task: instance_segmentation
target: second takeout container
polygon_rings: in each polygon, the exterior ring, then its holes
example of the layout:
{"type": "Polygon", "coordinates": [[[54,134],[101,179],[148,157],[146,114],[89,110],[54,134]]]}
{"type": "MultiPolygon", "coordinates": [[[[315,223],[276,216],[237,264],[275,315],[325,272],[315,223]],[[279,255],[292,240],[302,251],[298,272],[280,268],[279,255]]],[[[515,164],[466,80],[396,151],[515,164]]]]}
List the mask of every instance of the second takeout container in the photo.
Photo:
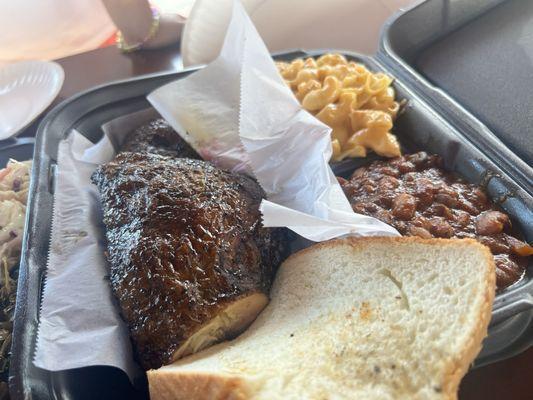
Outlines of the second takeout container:
{"type": "MultiPolygon", "coordinates": [[[[441,41],[453,36],[461,24],[473,25],[483,20],[482,13],[503,13],[501,7],[515,7],[516,0],[497,6],[502,1],[442,0],[429,0],[395,16],[384,27],[380,49],[374,58],[341,51],[349,58],[363,63],[373,70],[386,72],[396,77],[394,84],[398,98],[407,100],[406,111],[397,118],[394,130],[406,151],[422,150],[443,155],[446,168],[457,172],[467,180],[485,187],[493,201],[500,204],[522,231],[529,242],[533,242],[533,172],[528,163],[528,148],[515,152],[512,144],[523,139],[515,137],[513,131],[489,129],[482,113],[477,118],[454,99],[437,88],[416,69],[421,57],[440,56],[441,41]]],[[[123,372],[111,367],[94,367],[58,372],[48,372],[35,367],[32,362],[35,347],[41,296],[50,236],[56,159],[58,144],[74,127],[94,142],[102,136],[101,125],[114,118],[150,107],[145,95],[164,84],[186,76],[196,69],[181,72],[152,75],[98,87],[67,100],[55,108],[40,125],[35,145],[34,164],[21,262],[16,313],[10,387],[13,399],[120,399],[147,399],[146,382],[141,379],[132,386],[123,372]]],[[[496,296],[489,335],[475,365],[482,365],[512,356],[524,350],[533,343],[533,270],[529,267],[524,280],[496,296]]],[[[277,60],[290,60],[299,57],[318,56],[334,49],[314,51],[294,51],[276,55],[277,60]]],[[[357,160],[337,164],[333,168],[338,175],[346,175],[369,160],[357,160]]],[[[429,72],[441,79],[446,79],[430,68],[429,72]]],[[[486,98],[477,97],[478,102],[487,102],[486,98]]],[[[473,101],[471,110],[475,112],[477,103],[473,101]]],[[[453,64],[454,58],[448,55],[448,63],[453,64]]],[[[463,56],[456,53],[456,62],[463,56]]],[[[467,31],[465,40],[471,39],[467,31]]],[[[533,6],[529,10],[533,16],[533,6]]]]}

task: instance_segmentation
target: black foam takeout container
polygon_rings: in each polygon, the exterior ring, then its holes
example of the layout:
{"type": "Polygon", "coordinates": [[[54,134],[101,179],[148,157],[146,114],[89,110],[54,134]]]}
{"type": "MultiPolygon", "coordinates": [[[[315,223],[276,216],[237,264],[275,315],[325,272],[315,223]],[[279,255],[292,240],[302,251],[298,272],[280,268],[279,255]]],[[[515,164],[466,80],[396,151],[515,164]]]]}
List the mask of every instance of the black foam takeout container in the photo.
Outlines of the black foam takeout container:
{"type": "MultiPolygon", "coordinates": [[[[54,399],[147,398],[146,382],[141,380],[133,387],[121,371],[108,367],[93,367],[53,373],[36,368],[32,362],[35,346],[41,296],[50,235],[55,168],[58,144],[74,127],[95,142],[102,134],[100,126],[107,121],[126,114],[150,107],[145,95],[161,85],[186,76],[195,70],[187,70],[182,72],[152,75],[102,86],[73,97],[55,108],[40,125],[35,145],[34,164],[20,272],[10,382],[13,399],[54,399]]],[[[443,0],[430,0],[394,17],[384,29],[381,49],[374,58],[343,52],[347,57],[363,63],[373,70],[387,72],[397,78],[394,84],[398,98],[407,100],[406,110],[396,119],[394,131],[407,152],[422,150],[442,155],[447,169],[455,171],[469,181],[485,186],[492,200],[500,204],[522,231],[529,242],[533,242],[533,191],[531,186],[532,170],[523,159],[503,143],[481,122],[452,99],[443,95],[433,96],[435,89],[403,59],[396,42],[410,41],[407,27],[413,17],[429,20],[426,11],[432,16],[436,9],[442,10],[443,0]]],[[[533,341],[533,269],[529,268],[523,280],[498,295],[494,304],[491,326],[482,351],[475,364],[481,365],[514,355],[530,346],[533,341]]],[[[297,57],[316,56],[332,50],[296,51],[277,55],[276,59],[289,60],[297,57]]],[[[369,161],[359,160],[334,165],[335,172],[340,175],[347,175],[356,167],[369,161]]],[[[425,50],[438,38],[430,33],[438,30],[440,26],[426,26],[425,50]]],[[[477,8],[478,14],[487,10],[486,4],[477,8]]],[[[469,14],[472,21],[478,16],[473,12],[469,14]]],[[[455,0],[454,5],[468,1],[455,0]]]]}

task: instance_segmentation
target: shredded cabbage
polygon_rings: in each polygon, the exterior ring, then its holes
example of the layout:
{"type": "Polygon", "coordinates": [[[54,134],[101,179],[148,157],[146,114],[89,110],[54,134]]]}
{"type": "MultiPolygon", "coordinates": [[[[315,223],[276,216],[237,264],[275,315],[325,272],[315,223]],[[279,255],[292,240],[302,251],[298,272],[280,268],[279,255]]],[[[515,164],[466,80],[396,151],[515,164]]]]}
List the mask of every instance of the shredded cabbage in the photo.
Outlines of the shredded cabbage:
{"type": "MultiPolygon", "coordinates": [[[[29,188],[31,161],[19,162],[15,160],[10,160],[5,168],[0,171],[0,259],[3,263],[7,262],[7,268],[9,271],[18,264],[22,237],[24,229],[25,214],[28,190],[29,188]]],[[[0,282],[4,283],[7,280],[5,274],[1,274],[0,282]]]]}

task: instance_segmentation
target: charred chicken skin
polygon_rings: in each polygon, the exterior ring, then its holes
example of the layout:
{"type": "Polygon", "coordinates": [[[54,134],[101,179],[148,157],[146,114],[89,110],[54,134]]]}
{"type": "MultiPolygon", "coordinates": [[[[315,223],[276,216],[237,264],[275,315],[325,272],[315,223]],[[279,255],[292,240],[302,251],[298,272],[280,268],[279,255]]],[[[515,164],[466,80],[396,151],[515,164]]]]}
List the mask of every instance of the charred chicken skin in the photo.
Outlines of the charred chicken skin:
{"type": "Polygon", "coordinates": [[[259,205],[265,193],[252,178],[218,169],[208,162],[183,158],[174,158],[145,153],[120,153],[115,160],[99,167],[92,177],[100,192],[107,238],[107,256],[110,267],[110,280],[124,319],[128,324],[138,359],[145,369],[157,368],[180,357],[197,351],[219,340],[234,336],[246,328],[266,304],[273,276],[282,256],[283,230],[262,228],[259,205]]]}

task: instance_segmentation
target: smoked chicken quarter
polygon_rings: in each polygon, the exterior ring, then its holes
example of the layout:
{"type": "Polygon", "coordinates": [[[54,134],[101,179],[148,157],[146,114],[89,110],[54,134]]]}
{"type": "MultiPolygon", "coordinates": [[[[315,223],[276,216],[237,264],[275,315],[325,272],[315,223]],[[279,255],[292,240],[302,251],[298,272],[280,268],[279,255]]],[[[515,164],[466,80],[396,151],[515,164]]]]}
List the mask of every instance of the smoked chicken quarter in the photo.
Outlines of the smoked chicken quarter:
{"type": "Polygon", "coordinates": [[[282,257],[283,230],[262,228],[259,205],[265,193],[252,178],[218,169],[208,162],[183,158],[174,158],[154,154],[125,152],[118,155],[115,160],[99,167],[92,177],[100,192],[107,238],[107,256],[110,267],[110,279],[113,291],[118,300],[124,320],[128,325],[137,356],[144,369],[158,368],[188,354],[194,353],[220,340],[235,336],[247,327],[267,303],[269,291],[275,271],[282,257]]]}

